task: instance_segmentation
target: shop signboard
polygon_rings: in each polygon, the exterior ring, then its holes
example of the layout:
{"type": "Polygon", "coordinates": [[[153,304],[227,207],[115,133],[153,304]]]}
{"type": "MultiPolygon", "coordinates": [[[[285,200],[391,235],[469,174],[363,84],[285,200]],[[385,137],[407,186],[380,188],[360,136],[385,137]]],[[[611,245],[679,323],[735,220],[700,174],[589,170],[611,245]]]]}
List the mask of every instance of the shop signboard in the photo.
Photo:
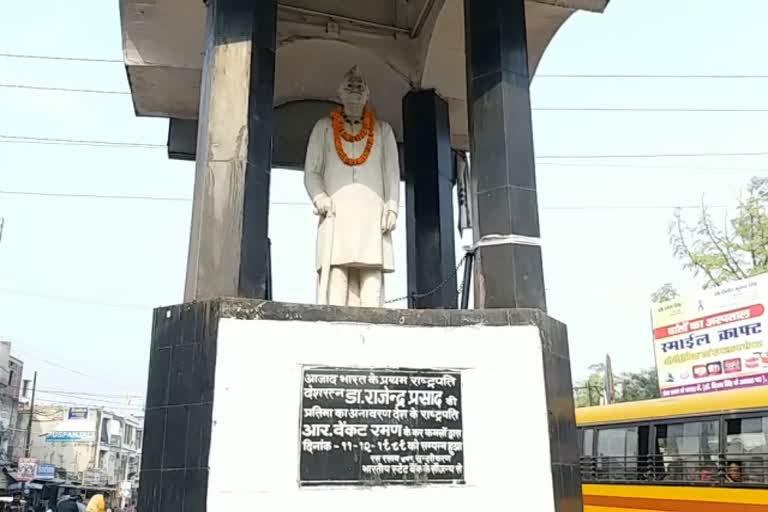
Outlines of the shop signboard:
{"type": "Polygon", "coordinates": [[[765,327],[768,298],[768,273],[652,305],[653,339],[661,397],[669,397],[768,385],[768,350],[765,327]]]}
{"type": "Polygon", "coordinates": [[[68,420],[83,419],[88,419],[88,408],[84,407],[73,407],[69,408],[68,415],[68,420]]]}
{"type": "Polygon", "coordinates": [[[95,442],[95,432],[91,431],[55,431],[46,435],[45,440],[52,443],[91,443],[95,442]]]}
{"type": "Polygon", "coordinates": [[[35,478],[37,464],[37,460],[32,458],[19,458],[17,466],[17,473],[16,480],[20,482],[24,482],[34,480],[35,478]]]}
{"type": "Polygon", "coordinates": [[[56,467],[51,464],[40,463],[36,465],[35,478],[37,480],[51,480],[55,479],[56,475],[56,467]]]}
{"type": "Polygon", "coordinates": [[[107,481],[107,477],[103,469],[99,468],[89,468],[84,472],[83,479],[83,484],[91,486],[99,486],[106,485],[107,481]]]}

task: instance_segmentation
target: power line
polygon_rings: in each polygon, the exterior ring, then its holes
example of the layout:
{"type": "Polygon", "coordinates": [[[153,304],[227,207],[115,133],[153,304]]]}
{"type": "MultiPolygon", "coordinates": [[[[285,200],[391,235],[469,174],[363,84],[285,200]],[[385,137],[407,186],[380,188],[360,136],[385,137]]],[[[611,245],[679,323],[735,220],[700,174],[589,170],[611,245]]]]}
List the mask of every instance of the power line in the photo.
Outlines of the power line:
{"type": "Polygon", "coordinates": [[[83,143],[74,142],[70,143],[65,143],[49,142],[30,140],[8,140],[0,139],[0,143],[21,144],[28,144],[43,145],[67,147],[76,146],[86,146],[90,147],[120,149],[120,148],[131,149],[157,149],[164,146],[140,146],[129,144],[123,144],[83,143]]]}
{"type": "Polygon", "coordinates": [[[721,167],[682,166],[678,165],[655,165],[621,164],[597,164],[592,162],[582,163],[539,162],[537,162],[537,166],[570,167],[576,167],[585,169],[602,168],[610,169],[615,168],[650,169],[668,169],[685,170],[708,171],[743,172],[757,173],[768,172],[768,168],[743,168],[721,167]]]}
{"type": "Polygon", "coordinates": [[[47,197],[70,198],[97,199],[120,200],[135,200],[156,201],[179,202],[183,202],[187,203],[191,201],[191,198],[181,197],[163,197],[149,196],[127,195],[111,195],[72,193],[53,193],[29,191],[16,191],[0,190],[0,195],[9,195],[32,196],[47,197]]]}
{"type": "MultiPolygon", "coordinates": [[[[26,360],[32,359],[33,360],[37,360],[56,368],[64,370],[77,375],[97,380],[102,383],[109,383],[109,380],[103,377],[92,375],[70,367],[51,361],[37,353],[26,349],[22,346],[20,351],[17,346],[14,350],[20,355],[21,359],[26,360]]],[[[18,344],[18,339],[13,342],[18,344]]],[[[120,387],[113,384],[114,387],[120,387]]]]}
{"type": "Polygon", "coordinates": [[[47,392],[63,394],[68,394],[82,396],[86,396],[106,398],[122,398],[143,399],[144,395],[115,394],[94,393],[86,391],[75,391],[63,389],[53,388],[38,388],[38,392],[47,392]]]}
{"type": "Polygon", "coordinates": [[[688,158],[711,157],[753,156],[767,156],[768,152],[716,152],[714,153],[665,153],[633,154],[604,154],[588,155],[584,154],[580,155],[539,155],[535,158],[548,159],[601,159],[620,158],[624,159],[643,158],[688,158]]]}
{"type": "MultiPolygon", "coordinates": [[[[542,208],[548,210],[631,210],[684,209],[701,209],[702,205],[697,205],[591,205],[587,206],[579,205],[569,205],[553,206],[542,208]]],[[[716,209],[729,207],[726,205],[706,205],[707,208],[716,209]]]]}
{"type": "Polygon", "coordinates": [[[37,143],[61,144],[66,145],[86,145],[93,146],[146,148],[155,149],[165,149],[167,146],[163,144],[157,144],[133,142],[110,141],[100,140],[76,139],[63,138],[41,137],[22,136],[16,135],[0,134],[0,142],[37,143]]]}
{"type": "MultiPolygon", "coordinates": [[[[144,200],[157,201],[191,202],[191,198],[168,197],[140,196],[124,196],[89,194],[48,193],[44,193],[21,191],[6,191],[0,190],[0,195],[27,195],[49,197],[102,199],[144,200]]],[[[700,208],[701,205],[652,205],[564,205],[544,206],[540,209],[547,210],[568,210],[615,209],[670,209],[679,208],[683,209],[700,208]]],[[[273,201],[271,205],[305,207],[310,208],[310,203],[299,201],[273,201]]],[[[123,307],[127,306],[136,307],[143,307],[136,305],[102,304],[117,307],[123,307]]],[[[0,289],[0,293],[11,293],[14,291],[0,289]]],[[[710,207],[714,208],[727,207],[723,205],[711,205],[710,207]]]]}
{"type": "MultiPolygon", "coordinates": [[[[532,111],[571,112],[638,112],[661,113],[755,113],[768,112],[768,108],[716,108],[674,107],[669,108],[661,107],[532,107],[532,111]]],[[[101,89],[91,89],[39,86],[23,84],[16,84],[0,83],[0,88],[8,88],[24,90],[91,94],[114,95],[130,95],[130,91],[125,91],[101,89]]]]}
{"type": "Polygon", "coordinates": [[[47,295],[44,294],[32,293],[21,290],[0,288],[0,293],[5,294],[23,296],[61,302],[69,302],[86,305],[94,305],[113,308],[126,309],[133,309],[145,311],[154,309],[152,308],[154,307],[135,304],[117,303],[110,303],[72,297],[47,295]]]}
{"type": "MultiPolygon", "coordinates": [[[[753,113],[768,112],[768,108],[683,108],[675,107],[671,108],[655,107],[532,107],[532,111],[573,112],[624,112],[687,113],[753,113]]],[[[0,88],[7,88],[38,91],[110,95],[130,95],[130,91],[124,91],[100,89],[91,89],[39,86],[23,84],[16,84],[0,83],[0,88]]]]}
{"type": "Polygon", "coordinates": [[[38,390],[37,392],[47,395],[56,396],[60,396],[65,398],[74,399],[102,404],[107,404],[128,405],[129,399],[123,401],[111,400],[99,398],[89,397],[85,397],[78,395],[69,394],[53,392],[41,391],[38,390]]]}
{"type": "MultiPolygon", "coordinates": [[[[536,155],[537,159],[604,159],[619,158],[623,159],[646,158],[688,158],[711,157],[758,156],[767,156],[768,152],[717,152],[709,153],[704,152],[700,153],[659,153],[637,154],[596,154],[590,155],[586,154],[564,155],[536,155]]],[[[0,142],[19,143],[37,143],[61,145],[86,145],[104,147],[123,147],[157,149],[166,149],[167,145],[161,144],[96,140],[74,139],[39,137],[34,137],[0,134],[0,142]]]]}
{"type": "Polygon", "coordinates": [[[63,61],[74,62],[106,63],[124,63],[124,61],[120,59],[108,59],[98,58],[76,57],[60,56],[38,55],[26,54],[4,53],[0,53],[0,57],[5,58],[37,60],[63,61]]]}
{"type": "Polygon", "coordinates": [[[131,93],[127,91],[108,90],[100,89],[90,89],[68,88],[60,87],[38,86],[22,84],[18,84],[0,83],[0,88],[6,88],[26,90],[75,93],[95,94],[118,95],[130,95],[131,93]]]}
{"type": "Polygon", "coordinates": [[[756,74],[537,74],[535,78],[575,79],[768,79],[768,75],[756,74]]]}
{"type": "MultiPolygon", "coordinates": [[[[534,75],[537,78],[572,79],[768,79],[768,75],[760,74],[649,74],[608,74],[604,73],[592,74],[547,73],[534,75]]],[[[125,63],[124,59],[114,59],[71,56],[59,56],[32,54],[0,53],[0,57],[5,58],[36,60],[101,63],[125,63]]]]}
{"type": "Polygon", "coordinates": [[[25,360],[31,359],[35,359],[43,362],[53,367],[71,372],[71,373],[79,375],[85,377],[96,379],[103,382],[104,380],[103,378],[91,375],[80,371],[54,362],[36,355],[34,353],[22,348],[22,352],[28,355],[25,357],[21,354],[25,360]],[[27,357],[31,355],[33,357],[27,357]]]}
{"type": "Polygon", "coordinates": [[[761,113],[768,112],[768,108],[735,108],[699,107],[598,107],[585,106],[587,107],[531,107],[532,111],[580,112],[640,112],[663,113],[761,113]]]}
{"type": "MultiPolygon", "coordinates": [[[[63,401],[48,399],[39,399],[40,402],[43,402],[49,405],[82,406],[88,405],[81,402],[67,401],[63,401]]],[[[113,410],[140,411],[144,410],[144,406],[130,406],[112,405],[107,406],[99,406],[102,408],[108,410],[113,410]]]]}

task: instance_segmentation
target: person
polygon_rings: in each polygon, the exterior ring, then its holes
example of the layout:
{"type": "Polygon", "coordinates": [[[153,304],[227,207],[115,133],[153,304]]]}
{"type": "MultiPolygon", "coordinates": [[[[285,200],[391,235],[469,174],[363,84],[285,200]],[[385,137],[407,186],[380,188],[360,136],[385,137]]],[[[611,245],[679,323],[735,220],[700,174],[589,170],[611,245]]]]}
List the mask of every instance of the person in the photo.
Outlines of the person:
{"type": "Polygon", "coordinates": [[[12,501],[9,508],[11,512],[26,512],[25,502],[21,494],[17,493],[13,495],[12,501]]]}
{"type": "Polygon", "coordinates": [[[56,507],[56,512],[79,512],[76,500],[79,495],[78,489],[70,489],[68,493],[63,495],[59,501],[56,507]]]}
{"type": "Polygon", "coordinates": [[[122,511],[123,512],[136,512],[136,508],[131,500],[127,500],[125,506],[122,511]]]}
{"type": "Polygon", "coordinates": [[[700,481],[705,482],[714,481],[716,474],[716,468],[709,464],[704,464],[700,472],[700,481]]]}
{"type": "Polygon", "coordinates": [[[85,505],[83,502],[83,495],[79,493],[78,493],[76,497],[75,496],[75,501],[78,508],[79,512],[85,512],[85,505]]]}
{"type": "Polygon", "coordinates": [[[727,465],[726,476],[726,483],[742,483],[742,465],[740,461],[728,461],[727,465]]]}
{"type": "Polygon", "coordinates": [[[106,503],[103,495],[99,494],[95,494],[90,500],[86,508],[86,512],[106,512],[106,503]]]}

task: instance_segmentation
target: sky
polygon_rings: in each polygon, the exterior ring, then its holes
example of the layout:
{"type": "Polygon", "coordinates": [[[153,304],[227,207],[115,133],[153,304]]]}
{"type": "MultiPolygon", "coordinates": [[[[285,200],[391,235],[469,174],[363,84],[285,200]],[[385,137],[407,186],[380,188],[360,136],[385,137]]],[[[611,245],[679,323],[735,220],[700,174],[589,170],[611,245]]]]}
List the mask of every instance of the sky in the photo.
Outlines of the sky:
{"type": "MultiPolygon", "coordinates": [[[[24,360],[26,377],[38,370],[38,399],[90,403],[124,411],[140,408],[146,385],[152,308],[182,302],[189,233],[194,163],[168,160],[164,147],[168,121],[135,117],[130,96],[55,92],[5,87],[11,84],[128,91],[125,69],[119,62],[76,62],[0,57],[0,215],[5,221],[0,247],[0,338],[12,341],[12,353],[24,360]],[[161,146],[136,148],[19,143],[8,138],[18,136],[130,142],[161,146]],[[156,197],[164,200],[84,198],[29,193],[156,197]]],[[[550,315],[568,324],[574,377],[586,376],[588,366],[611,354],[616,372],[653,366],[649,319],[649,293],[667,281],[686,291],[700,285],[671,253],[666,230],[677,205],[691,218],[703,200],[722,219],[733,213],[739,195],[751,176],[768,174],[768,156],[616,158],[561,158],[576,155],[614,155],[767,152],[768,112],[612,112],[533,111],[545,277],[550,315]]],[[[613,0],[603,15],[579,13],[566,23],[548,48],[532,86],[533,108],[574,107],[702,108],[768,109],[766,79],[556,78],[547,74],[768,75],[768,64],[763,57],[768,44],[768,1],[735,0],[728,9],[718,0],[613,0]]],[[[8,2],[0,19],[0,53],[122,59],[118,3],[99,0],[8,2]]],[[[314,220],[297,171],[274,170],[270,229],[273,245],[275,300],[298,302],[313,301],[314,220]]],[[[403,222],[396,232],[398,271],[387,281],[388,298],[405,294],[405,231],[403,222]]]]}

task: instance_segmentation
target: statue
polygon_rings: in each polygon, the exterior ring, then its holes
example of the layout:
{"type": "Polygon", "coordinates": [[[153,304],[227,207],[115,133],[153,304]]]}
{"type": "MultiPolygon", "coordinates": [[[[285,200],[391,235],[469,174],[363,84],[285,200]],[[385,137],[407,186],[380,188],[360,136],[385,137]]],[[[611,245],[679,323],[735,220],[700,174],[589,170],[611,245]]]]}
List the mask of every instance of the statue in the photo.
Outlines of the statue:
{"type": "Polygon", "coordinates": [[[359,69],[356,65],[345,75],[338,92],[343,107],[317,122],[310,136],[306,157],[304,183],[316,213],[320,216],[316,247],[316,269],[318,273],[317,303],[321,304],[375,307],[383,306],[384,274],[394,272],[394,257],[391,233],[395,228],[398,214],[400,177],[398,150],[391,126],[383,121],[377,120],[368,106],[369,88],[359,69]]]}

